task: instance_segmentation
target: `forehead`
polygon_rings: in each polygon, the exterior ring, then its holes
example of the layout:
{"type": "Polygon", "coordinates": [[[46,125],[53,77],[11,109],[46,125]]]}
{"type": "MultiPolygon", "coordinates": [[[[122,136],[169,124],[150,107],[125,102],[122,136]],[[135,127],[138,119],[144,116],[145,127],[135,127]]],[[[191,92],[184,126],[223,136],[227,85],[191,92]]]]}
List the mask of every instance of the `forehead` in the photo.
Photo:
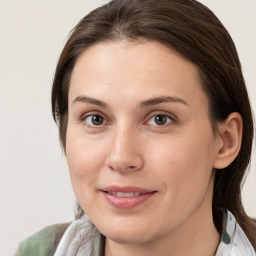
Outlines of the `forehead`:
{"type": "Polygon", "coordinates": [[[139,43],[122,41],[116,42],[103,42],[92,46],[82,53],[78,58],[71,76],[69,98],[71,99],[78,96],[78,94],[88,93],[97,94],[90,96],[99,97],[106,97],[106,94],[113,94],[117,96],[123,93],[127,95],[133,94],[135,100],[135,90],[136,96],[147,97],[159,96],[155,94],[171,94],[171,96],[182,97],[189,101],[206,97],[202,89],[201,80],[197,66],[180,56],[174,51],[156,42],[149,42],[139,43]]]}

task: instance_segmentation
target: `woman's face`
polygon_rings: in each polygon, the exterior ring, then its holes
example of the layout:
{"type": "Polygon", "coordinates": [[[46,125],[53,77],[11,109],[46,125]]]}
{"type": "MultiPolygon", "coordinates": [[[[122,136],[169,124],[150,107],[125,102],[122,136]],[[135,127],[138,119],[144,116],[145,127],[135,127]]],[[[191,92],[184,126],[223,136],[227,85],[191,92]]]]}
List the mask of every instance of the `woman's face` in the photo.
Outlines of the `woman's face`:
{"type": "Polygon", "coordinates": [[[72,183],[76,197],[82,208],[100,231],[110,239],[124,243],[142,243],[184,232],[190,228],[199,227],[200,223],[211,218],[211,208],[213,180],[212,170],[221,144],[220,136],[213,132],[209,117],[209,110],[207,98],[201,87],[201,81],[196,66],[182,58],[174,52],[157,43],[152,42],[136,43],[123,41],[119,42],[104,42],[93,46],[80,55],[73,70],[70,85],[66,153],[72,183]]]}

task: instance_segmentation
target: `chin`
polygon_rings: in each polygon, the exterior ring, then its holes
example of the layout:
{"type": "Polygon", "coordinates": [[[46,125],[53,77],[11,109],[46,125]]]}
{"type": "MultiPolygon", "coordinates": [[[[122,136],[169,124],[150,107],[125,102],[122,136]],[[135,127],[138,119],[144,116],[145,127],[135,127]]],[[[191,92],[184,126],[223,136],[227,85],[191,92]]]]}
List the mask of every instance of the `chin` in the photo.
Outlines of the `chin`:
{"type": "Polygon", "coordinates": [[[152,236],[147,235],[145,238],[145,229],[144,232],[135,233],[137,232],[131,233],[129,230],[129,234],[122,232],[121,231],[121,235],[119,231],[118,233],[111,232],[108,234],[106,234],[106,237],[113,241],[117,243],[124,244],[138,244],[150,242],[150,241],[154,239],[150,237],[152,236]]]}
{"type": "Polygon", "coordinates": [[[146,243],[151,241],[157,238],[159,236],[158,235],[154,233],[152,229],[150,231],[149,226],[150,225],[145,225],[133,224],[127,225],[128,224],[126,221],[126,225],[121,225],[122,224],[117,225],[110,222],[108,226],[103,226],[99,227],[99,231],[106,237],[111,240],[121,244],[131,244],[146,243]]]}

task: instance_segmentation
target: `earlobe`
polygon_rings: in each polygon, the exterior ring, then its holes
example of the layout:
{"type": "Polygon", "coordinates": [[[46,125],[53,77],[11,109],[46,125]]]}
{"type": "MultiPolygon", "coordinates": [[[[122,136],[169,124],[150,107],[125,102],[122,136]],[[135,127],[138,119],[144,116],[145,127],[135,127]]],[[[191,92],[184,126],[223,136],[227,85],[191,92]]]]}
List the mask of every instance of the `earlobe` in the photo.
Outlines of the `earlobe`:
{"type": "Polygon", "coordinates": [[[219,124],[218,129],[219,127],[219,133],[220,139],[222,143],[218,150],[215,160],[214,164],[214,168],[218,169],[222,169],[226,167],[232,163],[237,156],[240,150],[242,139],[243,126],[243,122],[242,118],[240,114],[236,112],[232,112],[228,117],[224,123],[219,124]]]}

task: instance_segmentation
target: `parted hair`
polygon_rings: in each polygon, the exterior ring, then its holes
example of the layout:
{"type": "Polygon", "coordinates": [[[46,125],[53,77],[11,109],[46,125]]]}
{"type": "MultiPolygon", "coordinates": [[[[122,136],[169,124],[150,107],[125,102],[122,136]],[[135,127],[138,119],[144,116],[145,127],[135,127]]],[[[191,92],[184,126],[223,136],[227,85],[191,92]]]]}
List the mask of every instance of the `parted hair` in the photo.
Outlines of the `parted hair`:
{"type": "MultiPolygon", "coordinates": [[[[235,160],[225,169],[216,170],[213,198],[213,210],[214,222],[217,229],[221,231],[221,217],[218,209],[227,209],[232,212],[243,229],[252,244],[256,250],[256,230],[254,222],[245,212],[241,198],[241,190],[250,160],[253,140],[253,117],[238,55],[233,40],[219,19],[204,5],[194,0],[114,0],[94,10],[83,18],[72,31],[58,61],[52,88],[52,111],[54,119],[58,124],[61,143],[65,152],[68,112],[68,95],[71,75],[78,56],[89,47],[99,42],[125,40],[136,42],[143,40],[154,41],[162,44],[175,51],[189,61],[195,64],[199,69],[202,82],[202,87],[209,100],[210,116],[213,130],[216,130],[217,124],[225,121],[229,114],[233,112],[239,112],[243,119],[243,132],[241,149],[235,160]]],[[[83,210],[79,207],[78,217],[83,215],[83,210]]]]}

